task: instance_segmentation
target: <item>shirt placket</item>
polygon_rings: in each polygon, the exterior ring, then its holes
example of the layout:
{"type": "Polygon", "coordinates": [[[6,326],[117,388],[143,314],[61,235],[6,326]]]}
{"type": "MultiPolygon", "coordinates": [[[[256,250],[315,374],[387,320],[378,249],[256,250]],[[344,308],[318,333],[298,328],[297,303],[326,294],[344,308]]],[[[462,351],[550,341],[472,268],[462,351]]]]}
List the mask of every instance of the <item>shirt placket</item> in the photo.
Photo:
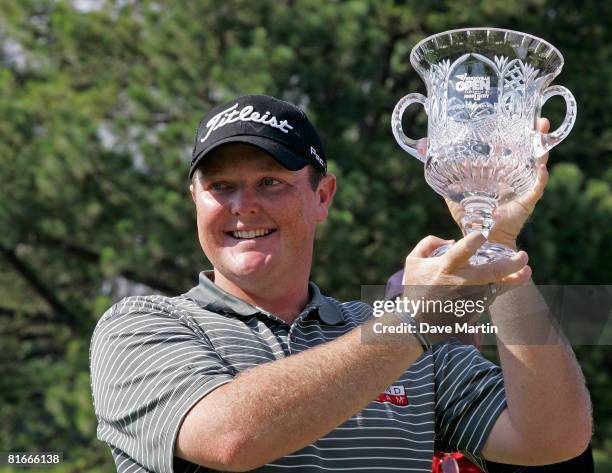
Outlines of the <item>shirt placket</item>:
{"type": "Polygon", "coordinates": [[[276,337],[280,338],[281,343],[280,345],[283,349],[284,353],[287,355],[291,355],[291,334],[290,336],[291,327],[283,320],[273,314],[258,306],[255,306],[259,313],[265,317],[278,323],[279,327],[270,329],[274,333],[276,337]],[[287,349],[286,351],[284,347],[286,345],[287,349]]]}
{"type": "Polygon", "coordinates": [[[316,305],[307,305],[304,309],[298,316],[290,326],[283,320],[277,317],[271,313],[260,307],[255,306],[261,314],[273,320],[278,322],[286,327],[289,327],[287,338],[287,345],[289,350],[289,354],[293,353],[292,342],[296,342],[297,338],[295,334],[295,330],[303,319],[309,315],[313,311],[319,307],[316,305]]]}
{"type": "Polygon", "coordinates": [[[306,317],[314,310],[318,307],[314,305],[307,305],[292,324],[289,329],[289,336],[288,343],[290,352],[294,352],[290,344],[298,339],[295,334],[295,330],[303,320],[306,317]]]}

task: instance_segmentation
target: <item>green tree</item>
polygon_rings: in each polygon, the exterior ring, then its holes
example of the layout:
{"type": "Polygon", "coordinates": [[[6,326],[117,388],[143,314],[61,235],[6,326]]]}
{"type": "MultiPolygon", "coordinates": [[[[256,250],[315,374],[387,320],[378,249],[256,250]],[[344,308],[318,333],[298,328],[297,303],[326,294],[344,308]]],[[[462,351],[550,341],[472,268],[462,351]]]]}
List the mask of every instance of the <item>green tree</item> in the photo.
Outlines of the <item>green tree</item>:
{"type": "MultiPolygon", "coordinates": [[[[144,292],[181,293],[195,284],[197,273],[209,266],[199,247],[186,175],[194,131],[205,110],[242,93],[268,93],[302,105],[319,128],[340,187],[331,215],[318,234],[313,279],[337,298],[359,298],[361,284],[381,284],[401,265],[406,253],[420,238],[430,233],[450,238],[458,234],[441,199],[426,185],[421,164],[401,151],[390,134],[390,113],[399,98],[410,91],[424,92],[424,85],[410,65],[409,52],[417,41],[438,31],[466,26],[489,25],[527,31],[553,42],[567,58],[564,70],[556,82],[570,87],[579,101],[578,121],[569,138],[551,153],[551,185],[519,242],[529,252],[538,283],[610,283],[611,275],[612,170],[609,161],[612,139],[607,113],[612,95],[610,7],[597,1],[487,0],[426,2],[379,0],[357,1],[292,0],[278,1],[134,1],[0,0],[0,334],[2,346],[0,389],[0,451],[63,450],[66,463],[54,471],[114,472],[108,448],[95,439],[96,422],[89,393],[88,344],[94,325],[105,309],[124,295],[144,292]]],[[[594,442],[601,467],[606,464],[611,430],[609,347],[584,347],[578,351],[593,393],[597,423],[594,442]]],[[[426,115],[416,108],[409,111],[406,125],[414,136],[425,134],[426,115]]],[[[564,113],[561,100],[544,108],[555,126],[564,113]]]]}

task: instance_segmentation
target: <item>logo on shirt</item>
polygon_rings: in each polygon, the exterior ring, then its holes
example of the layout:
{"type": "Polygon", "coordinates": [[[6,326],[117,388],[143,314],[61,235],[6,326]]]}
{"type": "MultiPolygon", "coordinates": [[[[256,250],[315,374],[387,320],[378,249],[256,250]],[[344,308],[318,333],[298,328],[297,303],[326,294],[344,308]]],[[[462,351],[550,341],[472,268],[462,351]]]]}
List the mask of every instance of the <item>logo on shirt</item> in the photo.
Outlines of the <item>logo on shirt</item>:
{"type": "Polygon", "coordinates": [[[375,402],[386,403],[390,403],[399,406],[408,406],[408,398],[403,385],[393,385],[388,388],[375,399],[375,402]]]}

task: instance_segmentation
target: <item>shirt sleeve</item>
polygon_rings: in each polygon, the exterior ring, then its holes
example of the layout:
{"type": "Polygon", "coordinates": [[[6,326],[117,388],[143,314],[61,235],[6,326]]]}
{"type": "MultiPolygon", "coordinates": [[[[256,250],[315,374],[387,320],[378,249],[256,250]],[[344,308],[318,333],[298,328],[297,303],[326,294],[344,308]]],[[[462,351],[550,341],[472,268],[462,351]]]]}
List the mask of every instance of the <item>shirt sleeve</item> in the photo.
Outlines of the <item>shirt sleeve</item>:
{"type": "Polygon", "coordinates": [[[172,473],[173,469],[175,439],[183,419],[193,405],[212,390],[233,380],[235,372],[215,351],[207,338],[191,329],[188,322],[177,313],[167,297],[129,297],[109,309],[98,323],[92,337],[90,348],[90,366],[94,408],[98,422],[97,434],[99,439],[109,444],[114,452],[116,448],[149,471],[159,473],[172,473]]]}
{"type": "MultiPolygon", "coordinates": [[[[450,341],[434,345],[435,384],[436,388],[435,409],[436,436],[435,443],[436,450],[450,452],[459,451],[484,471],[488,471],[487,463],[482,457],[480,453],[496,420],[507,405],[501,368],[488,360],[473,346],[461,344],[457,339],[450,339],[450,341]]],[[[521,471],[522,467],[515,466],[511,471],[521,471]]]]}

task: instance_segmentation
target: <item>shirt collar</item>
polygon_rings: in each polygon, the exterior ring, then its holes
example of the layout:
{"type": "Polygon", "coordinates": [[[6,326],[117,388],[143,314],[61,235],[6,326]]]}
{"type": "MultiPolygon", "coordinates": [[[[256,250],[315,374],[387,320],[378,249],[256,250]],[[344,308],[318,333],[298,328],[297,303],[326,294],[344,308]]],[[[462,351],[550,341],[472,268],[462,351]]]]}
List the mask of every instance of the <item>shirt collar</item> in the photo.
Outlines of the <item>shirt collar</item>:
{"type": "MultiPolygon", "coordinates": [[[[262,313],[267,314],[265,310],[246,302],[241,299],[230,294],[213,283],[214,270],[202,271],[199,275],[199,284],[187,292],[183,296],[195,302],[203,308],[218,313],[230,313],[242,316],[251,316],[262,313]]],[[[298,318],[305,318],[312,314],[318,313],[320,319],[328,325],[336,325],[343,322],[344,318],[338,306],[322,295],[317,285],[311,281],[309,285],[309,291],[310,299],[298,318]]]]}

